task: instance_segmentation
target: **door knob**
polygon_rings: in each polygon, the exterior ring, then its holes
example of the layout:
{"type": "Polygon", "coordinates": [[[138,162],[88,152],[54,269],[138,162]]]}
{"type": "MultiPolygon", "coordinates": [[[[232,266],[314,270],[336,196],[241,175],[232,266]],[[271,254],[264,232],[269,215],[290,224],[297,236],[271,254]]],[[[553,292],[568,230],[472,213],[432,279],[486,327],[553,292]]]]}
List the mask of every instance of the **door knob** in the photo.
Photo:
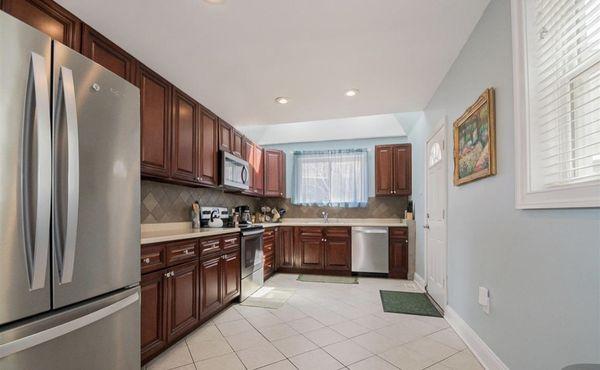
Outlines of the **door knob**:
{"type": "Polygon", "coordinates": [[[423,225],[423,228],[426,229],[430,229],[430,226],[428,225],[423,225]]]}

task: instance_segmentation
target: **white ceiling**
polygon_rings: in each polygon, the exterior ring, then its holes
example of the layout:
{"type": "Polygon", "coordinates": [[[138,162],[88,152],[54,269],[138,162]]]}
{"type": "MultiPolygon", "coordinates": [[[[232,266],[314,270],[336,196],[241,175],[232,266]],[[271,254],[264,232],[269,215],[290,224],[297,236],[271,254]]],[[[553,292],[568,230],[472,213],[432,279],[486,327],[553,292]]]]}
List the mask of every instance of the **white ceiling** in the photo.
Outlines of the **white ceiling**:
{"type": "Polygon", "coordinates": [[[490,0],[225,0],[225,4],[211,5],[202,0],[57,0],[61,4],[219,115],[236,126],[307,121],[388,113],[419,111],[424,108],[464,44],[490,0]],[[360,94],[353,99],[343,95],[349,88],[360,88],[360,94]],[[274,104],[274,98],[278,96],[290,97],[292,101],[286,105],[274,104]]]}

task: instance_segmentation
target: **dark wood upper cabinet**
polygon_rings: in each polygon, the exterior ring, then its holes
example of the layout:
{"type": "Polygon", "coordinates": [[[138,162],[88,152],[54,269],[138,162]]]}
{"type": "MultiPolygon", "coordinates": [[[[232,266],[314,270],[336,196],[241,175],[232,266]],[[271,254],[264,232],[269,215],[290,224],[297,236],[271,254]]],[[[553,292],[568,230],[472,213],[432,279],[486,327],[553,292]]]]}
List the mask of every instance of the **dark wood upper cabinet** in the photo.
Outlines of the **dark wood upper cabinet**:
{"type": "Polygon", "coordinates": [[[265,176],[264,191],[264,195],[268,197],[285,197],[285,154],[282,150],[266,149],[264,151],[264,170],[265,176]]]}
{"type": "Polygon", "coordinates": [[[77,51],[81,51],[81,39],[80,41],[82,23],[78,18],[52,0],[1,0],[0,5],[2,10],[50,36],[52,38],[60,42],[77,51]]]}
{"type": "Polygon", "coordinates": [[[253,195],[255,191],[254,190],[254,178],[255,176],[253,168],[254,162],[254,143],[245,137],[244,136],[242,145],[243,159],[248,162],[251,170],[249,172],[249,177],[248,181],[249,189],[243,192],[246,194],[253,195]]]}
{"type": "Polygon", "coordinates": [[[412,183],[411,144],[398,144],[394,145],[383,145],[375,147],[375,188],[376,196],[389,196],[410,195],[412,191],[412,183]]]}
{"type": "Polygon", "coordinates": [[[389,277],[392,278],[407,279],[408,273],[408,250],[409,245],[407,228],[390,228],[389,249],[389,277]]]}
{"type": "Polygon", "coordinates": [[[162,178],[168,178],[170,175],[170,142],[171,120],[171,95],[172,87],[170,83],[148,68],[142,65],[139,65],[136,81],[140,90],[141,128],[141,168],[142,176],[148,176],[162,178]]]}
{"type": "Polygon", "coordinates": [[[227,303],[240,295],[241,287],[240,252],[235,252],[233,253],[229,253],[223,256],[222,273],[222,280],[223,286],[222,295],[223,293],[222,303],[227,303]]]}
{"type": "Polygon", "coordinates": [[[82,33],[81,50],[82,54],[108,69],[123,78],[133,83],[135,82],[135,59],[125,51],[98,32],[89,26],[84,24],[82,33]]]}
{"type": "Polygon", "coordinates": [[[254,189],[254,194],[261,196],[264,195],[264,149],[260,146],[254,143],[254,155],[252,164],[254,175],[254,183],[253,181],[254,189]]]}
{"type": "Polygon", "coordinates": [[[143,274],[141,281],[141,353],[142,361],[153,356],[162,350],[167,344],[165,314],[166,310],[165,285],[164,271],[160,271],[155,273],[143,274]]]}
{"type": "Polygon", "coordinates": [[[174,87],[172,112],[171,173],[172,178],[193,183],[197,182],[198,178],[197,172],[198,168],[197,162],[199,149],[198,146],[199,142],[198,138],[199,132],[199,105],[192,99],[179,90],[174,87]]]}
{"type": "Polygon", "coordinates": [[[205,318],[215,312],[221,307],[222,297],[222,262],[221,255],[217,257],[200,262],[200,282],[201,286],[200,303],[200,312],[201,318],[205,318]]]}
{"type": "Polygon", "coordinates": [[[219,127],[218,118],[212,113],[207,110],[203,109],[201,113],[200,132],[199,138],[200,140],[200,154],[198,162],[198,174],[200,183],[207,186],[216,186],[218,183],[217,171],[218,161],[218,135],[219,127]]]}
{"type": "Polygon", "coordinates": [[[233,131],[233,127],[223,120],[219,119],[219,149],[223,151],[230,152],[231,154],[233,145],[232,144],[233,131]]]}
{"type": "Polygon", "coordinates": [[[168,309],[167,314],[168,340],[171,341],[185,334],[199,322],[199,267],[198,260],[187,264],[180,265],[170,269],[170,275],[167,279],[167,287],[168,309]]]}
{"type": "Polygon", "coordinates": [[[234,129],[233,131],[232,144],[232,154],[233,154],[241,158],[242,158],[243,152],[243,135],[238,131],[234,129]]]}

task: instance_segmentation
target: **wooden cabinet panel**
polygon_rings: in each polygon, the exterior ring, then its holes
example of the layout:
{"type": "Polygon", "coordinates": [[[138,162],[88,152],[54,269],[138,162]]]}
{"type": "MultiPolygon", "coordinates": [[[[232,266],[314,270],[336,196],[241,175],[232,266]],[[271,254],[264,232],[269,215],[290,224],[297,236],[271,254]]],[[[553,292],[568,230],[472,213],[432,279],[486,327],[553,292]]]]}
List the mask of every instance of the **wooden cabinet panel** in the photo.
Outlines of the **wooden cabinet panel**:
{"type": "Polygon", "coordinates": [[[402,144],[394,147],[394,195],[411,195],[412,189],[412,185],[411,144],[402,144]]]}
{"type": "Polygon", "coordinates": [[[146,273],[158,270],[166,267],[165,245],[149,245],[147,246],[142,246],[141,253],[141,273],[146,273]]]}
{"type": "Polygon", "coordinates": [[[199,141],[197,137],[199,133],[198,115],[199,105],[191,98],[178,89],[174,88],[173,97],[172,115],[171,166],[171,177],[180,180],[195,183],[199,180],[197,174],[198,145],[199,141]]]}
{"type": "Polygon", "coordinates": [[[267,149],[264,152],[264,171],[265,175],[264,194],[265,196],[274,197],[284,197],[285,193],[285,153],[279,150],[267,149]]]}
{"type": "Polygon", "coordinates": [[[392,278],[407,279],[408,273],[408,239],[402,239],[390,238],[389,247],[389,277],[392,278]]]}
{"type": "Polygon", "coordinates": [[[318,237],[304,237],[300,236],[298,245],[299,249],[298,252],[299,262],[297,267],[304,269],[323,269],[324,265],[323,260],[323,239],[318,237]]]}
{"type": "Polygon", "coordinates": [[[246,138],[244,136],[243,141],[243,159],[249,163],[250,167],[248,183],[249,187],[248,191],[244,191],[245,194],[250,194],[250,195],[254,194],[254,178],[255,176],[254,171],[254,143],[246,138]]]}
{"type": "Polygon", "coordinates": [[[222,249],[221,240],[220,238],[207,238],[203,239],[200,239],[199,244],[200,250],[200,254],[201,258],[221,252],[222,249]]]}
{"type": "Polygon", "coordinates": [[[201,133],[200,135],[201,145],[199,146],[200,150],[200,157],[198,161],[199,168],[198,173],[200,183],[209,186],[216,186],[218,182],[217,173],[218,145],[218,131],[219,129],[218,120],[216,116],[206,110],[202,110],[200,128],[201,133]]]}
{"type": "Polygon", "coordinates": [[[167,342],[165,317],[166,307],[164,270],[157,272],[143,275],[140,283],[141,287],[141,356],[143,361],[159,352],[166,346],[167,342]]]}
{"type": "Polygon", "coordinates": [[[195,259],[198,255],[197,250],[197,239],[192,239],[190,240],[186,240],[170,243],[166,247],[167,252],[166,253],[167,257],[166,258],[168,267],[173,265],[195,259]]]}
{"type": "Polygon", "coordinates": [[[294,268],[294,231],[293,227],[279,227],[279,239],[277,247],[277,254],[279,261],[279,267],[286,268],[294,268]]]}
{"type": "Polygon", "coordinates": [[[224,252],[228,252],[232,250],[234,251],[239,250],[240,246],[240,239],[239,234],[229,234],[231,235],[227,235],[222,238],[222,247],[224,252]]]}
{"type": "Polygon", "coordinates": [[[223,151],[230,152],[231,154],[233,145],[232,144],[233,131],[233,127],[223,120],[219,119],[219,149],[223,151]]]}
{"type": "Polygon", "coordinates": [[[81,21],[71,13],[52,0],[3,0],[0,2],[2,10],[50,36],[51,38],[60,42],[77,51],[81,51],[81,21]]]}
{"type": "Polygon", "coordinates": [[[141,129],[141,169],[142,175],[163,178],[168,178],[170,174],[170,138],[171,116],[171,87],[170,83],[143,65],[138,67],[137,84],[140,89],[141,129]]]}
{"type": "Polygon", "coordinates": [[[185,334],[199,322],[199,309],[198,305],[199,299],[199,276],[198,261],[185,264],[170,269],[171,276],[167,278],[167,298],[168,296],[167,313],[168,341],[171,341],[185,334]]]}
{"type": "Polygon", "coordinates": [[[241,287],[240,251],[226,254],[222,257],[223,259],[222,271],[223,279],[222,303],[224,304],[239,296],[241,287]]]}
{"type": "Polygon", "coordinates": [[[254,169],[254,194],[262,196],[264,193],[264,151],[262,147],[256,144],[254,146],[253,171],[254,169]]]}
{"type": "Polygon", "coordinates": [[[233,154],[241,158],[242,157],[243,147],[243,135],[238,131],[234,129],[233,131],[232,142],[232,154],[233,154]]]}
{"type": "Polygon", "coordinates": [[[264,256],[263,267],[263,274],[264,280],[267,280],[275,271],[275,260],[274,255],[264,256]]]}
{"type": "Polygon", "coordinates": [[[351,244],[349,238],[326,238],[325,250],[324,267],[327,270],[338,270],[351,271],[351,244]]]}
{"type": "Polygon", "coordinates": [[[200,262],[200,282],[201,286],[200,301],[200,314],[201,318],[205,318],[219,309],[222,301],[222,269],[221,264],[222,258],[219,256],[217,257],[200,262]]]}
{"type": "Polygon", "coordinates": [[[84,24],[82,34],[81,50],[82,54],[108,69],[123,78],[133,83],[135,82],[135,59],[122,49],[106,38],[101,34],[89,26],[84,24]]]}
{"type": "Polygon", "coordinates": [[[393,191],[393,150],[393,146],[376,146],[375,153],[376,178],[375,182],[376,186],[376,195],[391,195],[393,191]]]}

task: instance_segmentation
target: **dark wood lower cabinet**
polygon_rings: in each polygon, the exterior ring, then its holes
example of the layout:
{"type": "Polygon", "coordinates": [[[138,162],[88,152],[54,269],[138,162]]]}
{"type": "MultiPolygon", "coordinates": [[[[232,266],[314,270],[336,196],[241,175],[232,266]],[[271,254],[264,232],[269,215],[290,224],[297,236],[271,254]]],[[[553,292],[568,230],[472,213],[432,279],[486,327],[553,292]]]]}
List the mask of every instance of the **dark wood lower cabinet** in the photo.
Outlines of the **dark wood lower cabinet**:
{"type": "Polygon", "coordinates": [[[349,238],[328,238],[325,245],[325,249],[324,268],[327,270],[334,270],[351,271],[351,243],[349,238]]]}
{"type": "Polygon", "coordinates": [[[324,252],[323,243],[323,238],[311,236],[303,236],[300,233],[298,240],[298,262],[296,267],[303,269],[312,269],[319,270],[324,268],[323,260],[323,250],[324,252]]]}
{"type": "Polygon", "coordinates": [[[229,253],[223,256],[222,282],[223,286],[223,304],[227,303],[239,296],[241,288],[240,274],[241,268],[240,263],[240,252],[236,252],[234,253],[229,253]]]}
{"type": "Polygon", "coordinates": [[[169,276],[166,283],[168,303],[167,306],[167,329],[168,327],[167,339],[171,341],[180,337],[198,324],[200,319],[199,314],[199,275],[198,261],[189,263],[174,267],[168,272],[169,276]]]}
{"type": "Polygon", "coordinates": [[[277,244],[278,268],[284,268],[290,269],[294,267],[294,227],[279,227],[279,236],[277,239],[277,244]]]}
{"type": "Polygon", "coordinates": [[[408,232],[407,228],[390,228],[389,251],[389,277],[392,278],[407,279],[408,275],[408,248],[409,250],[408,232]]]}
{"type": "Polygon", "coordinates": [[[201,270],[201,316],[203,319],[209,316],[217,310],[219,309],[222,301],[222,262],[221,255],[201,262],[200,272],[201,270]]]}
{"type": "Polygon", "coordinates": [[[142,360],[152,357],[162,351],[167,346],[166,325],[165,319],[166,315],[166,295],[164,271],[155,272],[143,275],[141,281],[141,354],[142,360]]]}

